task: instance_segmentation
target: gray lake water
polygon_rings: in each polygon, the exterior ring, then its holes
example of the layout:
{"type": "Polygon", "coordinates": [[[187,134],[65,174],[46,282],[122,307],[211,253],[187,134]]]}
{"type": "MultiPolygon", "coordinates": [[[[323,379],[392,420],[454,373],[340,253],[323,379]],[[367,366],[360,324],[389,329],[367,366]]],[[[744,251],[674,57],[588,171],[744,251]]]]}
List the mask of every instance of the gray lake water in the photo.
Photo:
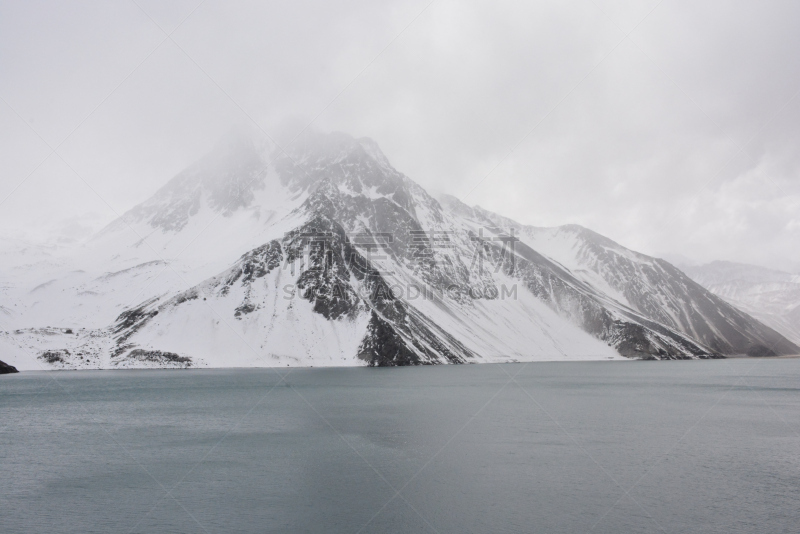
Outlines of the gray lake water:
{"type": "Polygon", "coordinates": [[[293,369],[282,379],[289,369],[24,373],[0,377],[0,531],[7,533],[150,533],[325,532],[552,533],[691,532],[740,533],[800,532],[800,360],[728,360],[724,361],[549,363],[380,369],[293,369]]]}

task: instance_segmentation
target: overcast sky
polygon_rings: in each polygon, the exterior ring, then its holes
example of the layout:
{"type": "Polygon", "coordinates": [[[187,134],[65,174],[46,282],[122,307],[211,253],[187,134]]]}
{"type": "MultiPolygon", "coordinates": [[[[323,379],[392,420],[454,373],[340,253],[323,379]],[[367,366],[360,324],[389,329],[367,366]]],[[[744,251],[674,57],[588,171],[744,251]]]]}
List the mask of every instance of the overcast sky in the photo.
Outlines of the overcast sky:
{"type": "Polygon", "coordinates": [[[169,178],[207,151],[232,126],[253,121],[278,140],[314,120],[314,127],[375,138],[396,168],[433,192],[445,192],[535,226],[580,223],[637,250],[652,254],[677,253],[702,261],[725,259],[800,270],[800,2],[635,1],[459,2],[448,0],[306,2],[104,0],[64,2],[0,1],[0,199],[0,235],[44,236],[59,233],[78,235],[96,229],[149,196],[169,178]]]}

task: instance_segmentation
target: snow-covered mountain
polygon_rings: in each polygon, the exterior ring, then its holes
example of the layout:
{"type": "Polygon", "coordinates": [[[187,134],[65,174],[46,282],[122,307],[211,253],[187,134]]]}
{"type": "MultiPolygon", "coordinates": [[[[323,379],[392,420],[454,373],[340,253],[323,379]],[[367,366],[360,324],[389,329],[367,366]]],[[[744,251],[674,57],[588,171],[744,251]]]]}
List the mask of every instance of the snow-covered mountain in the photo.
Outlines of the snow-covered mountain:
{"type": "MultiPolygon", "coordinates": [[[[648,319],[689,336],[717,353],[759,355],[774,350],[776,354],[793,354],[797,348],[780,335],[704,288],[668,262],[632,251],[597,233],[577,225],[546,228],[519,225],[508,219],[479,208],[468,208],[462,205],[459,209],[488,225],[493,224],[515,228],[523,243],[565,268],[577,278],[628,309],[633,310],[648,319]]],[[[457,201],[449,198],[450,205],[457,201]]]]}
{"type": "Polygon", "coordinates": [[[716,261],[703,265],[682,267],[685,272],[694,280],[712,292],[762,321],[796,343],[800,343],[800,275],[774,270],[752,265],[722,261],[716,261]]]}
{"type": "Polygon", "coordinates": [[[39,280],[9,283],[4,297],[15,305],[0,336],[0,350],[16,368],[50,367],[63,368],[174,366],[376,365],[577,359],[652,358],[707,358],[733,354],[768,355],[800,352],[790,341],[701,287],[665,261],[638,254],[582,227],[533,228],[448,197],[437,200],[393,167],[373,141],[337,134],[309,134],[289,151],[259,146],[246,138],[221,145],[215,152],[179,174],[148,200],[121,216],[70,258],[40,271],[39,280]]]}

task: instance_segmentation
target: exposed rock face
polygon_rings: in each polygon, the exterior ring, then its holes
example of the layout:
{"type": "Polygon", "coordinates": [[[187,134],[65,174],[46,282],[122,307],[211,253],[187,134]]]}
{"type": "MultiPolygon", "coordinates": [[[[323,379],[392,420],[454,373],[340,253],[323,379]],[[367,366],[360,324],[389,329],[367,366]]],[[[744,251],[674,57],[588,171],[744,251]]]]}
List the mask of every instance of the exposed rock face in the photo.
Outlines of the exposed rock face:
{"type": "Polygon", "coordinates": [[[127,354],[127,358],[130,360],[136,360],[144,362],[150,362],[158,364],[176,364],[187,367],[191,366],[191,358],[179,356],[178,354],[154,350],[149,351],[140,349],[136,349],[127,354]]]}
{"type": "Polygon", "coordinates": [[[0,374],[6,374],[17,373],[18,371],[16,368],[1,361],[0,362],[0,374]]]}

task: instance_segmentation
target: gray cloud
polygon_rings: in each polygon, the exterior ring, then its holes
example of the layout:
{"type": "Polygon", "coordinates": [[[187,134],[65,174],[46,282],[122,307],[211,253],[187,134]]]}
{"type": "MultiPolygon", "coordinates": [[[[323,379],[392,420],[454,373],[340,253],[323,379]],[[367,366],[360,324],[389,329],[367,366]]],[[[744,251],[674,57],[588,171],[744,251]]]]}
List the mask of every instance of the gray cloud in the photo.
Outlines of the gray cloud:
{"type": "Polygon", "coordinates": [[[49,154],[49,142],[70,165],[51,155],[0,208],[0,233],[48,234],[64,220],[105,221],[144,199],[175,173],[206,151],[233,125],[254,121],[282,143],[312,119],[321,130],[340,130],[376,138],[396,167],[430,189],[445,191],[530,224],[581,223],[645,253],[676,252],[702,260],[729,259],[785,268],[800,265],[796,244],[800,235],[800,96],[800,33],[796,29],[800,6],[790,2],[503,2],[461,3],[445,0],[408,2],[295,2],[282,5],[211,0],[171,3],[122,0],[91,3],[0,3],[0,94],[11,107],[0,103],[0,199],[4,198],[49,154]]]}

